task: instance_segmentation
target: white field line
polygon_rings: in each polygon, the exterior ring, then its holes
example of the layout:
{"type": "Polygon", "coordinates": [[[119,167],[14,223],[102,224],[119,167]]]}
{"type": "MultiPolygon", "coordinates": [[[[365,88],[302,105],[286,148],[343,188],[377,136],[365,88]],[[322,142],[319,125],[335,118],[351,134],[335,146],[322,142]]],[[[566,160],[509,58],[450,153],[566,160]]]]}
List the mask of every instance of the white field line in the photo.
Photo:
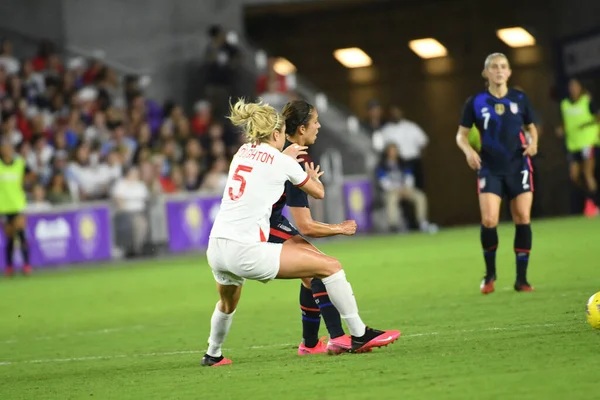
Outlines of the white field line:
{"type": "MultiPolygon", "coordinates": [[[[38,359],[31,360],[9,361],[0,361],[0,366],[8,366],[18,364],[39,364],[50,363],[48,364],[82,361],[125,359],[169,356],[178,355],[204,354],[206,350],[183,350],[181,351],[162,352],[131,354],[123,354],[100,356],[89,356],[66,358],[38,359]]],[[[563,324],[537,324],[533,325],[523,325],[511,327],[493,327],[481,329],[472,329],[442,332],[429,332],[409,334],[403,334],[400,338],[420,337],[449,334],[458,334],[479,332],[502,331],[524,331],[536,328],[556,327],[563,324]]],[[[246,347],[251,350],[295,346],[299,343],[283,343],[282,344],[260,345],[246,347]]],[[[222,350],[230,350],[225,348],[222,350]]]]}

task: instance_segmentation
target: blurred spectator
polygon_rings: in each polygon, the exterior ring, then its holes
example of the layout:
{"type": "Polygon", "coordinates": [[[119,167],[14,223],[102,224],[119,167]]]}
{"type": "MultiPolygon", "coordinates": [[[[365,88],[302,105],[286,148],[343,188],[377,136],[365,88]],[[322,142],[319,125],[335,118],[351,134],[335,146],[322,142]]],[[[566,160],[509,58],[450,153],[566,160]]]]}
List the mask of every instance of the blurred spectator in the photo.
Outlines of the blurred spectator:
{"type": "Polygon", "coordinates": [[[16,124],[17,120],[16,116],[13,112],[7,111],[3,111],[1,117],[0,133],[3,139],[7,140],[14,146],[18,145],[23,141],[23,136],[21,132],[16,128],[16,124]]]}
{"type": "Polygon", "coordinates": [[[205,58],[208,68],[206,78],[206,92],[208,99],[213,107],[213,115],[220,120],[223,119],[227,112],[228,102],[229,96],[233,91],[235,76],[234,76],[239,56],[239,49],[232,44],[227,42],[225,30],[221,26],[213,25],[208,32],[210,39],[208,46],[205,53],[205,58]]]}
{"type": "Polygon", "coordinates": [[[433,232],[437,231],[437,227],[428,221],[428,204],[426,195],[422,191],[415,187],[415,180],[411,170],[403,161],[400,156],[397,146],[392,143],[387,145],[382,154],[380,162],[376,171],[379,187],[383,192],[386,212],[390,230],[396,232],[401,230],[400,201],[406,200],[414,204],[416,217],[420,230],[426,232],[433,232]]]}
{"type": "Polygon", "coordinates": [[[203,100],[196,103],[194,107],[195,114],[192,120],[192,130],[195,135],[200,136],[204,135],[207,131],[210,124],[212,120],[211,111],[211,104],[207,101],[203,100]]]}
{"type": "Polygon", "coordinates": [[[106,115],[102,112],[96,112],[94,116],[92,125],[88,126],[85,130],[83,139],[88,143],[94,141],[102,142],[106,142],[110,140],[111,134],[107,126],[106,115]]]}
{"type": "Polygon", "coordinates": [[[183,179],[183,175],[181,167],[175,165],[171,170],[168,177],[161,177],[160,181],[163,193],[175,193],[184,190],[183,179]]]}
{"type": "Polygon", "coordinates": [[[385,145],[391,143],[395,144],[404,163],[411,169],[415,179],[415,186],[422,190],[424,186],[424,182],[422,162],[422,151],[427,145],[429,140],[427,136],[418,124],[405,118],[403,110],[395,105],[390,108],[390,121],[383,126],[381,130],[382,140],[385,145]]]}
{"type": "Polygon", "coordinates": [[[0,39],[0,66],[4,69],[6,73],[10,75],[17,74],[20,69],[20,64],[16,57],[14,57],[13,52],[12,43],[8,38],[0,39]]]}
{"type": "Polygon", "coordinates": [[[46,137],[42,135],[38,135],[33,140],[33,149],[27,156],[25,159],[28,167],[37,177],[39,181],[44,184],[49,183],[52,173],[52,169],[50,163],[54,153],[54,148],[48,144],[46,137]]]}
{"type": "Polygon", "coordinates": [[[377,152],[381,152],[384,148],[385,144],[382,137],[381,130],[385,124],[385,121],[383,117],[383,110],[378,100],[374,99],[368,102],[367,107],[367,118],[365,122],[366,127],[368,132],[372,138],[372,143],[373,147],[377,152]]]}
{"type": "Polygon", "coordinates": [[[112,189],[111,197],[116,204],[117,210],[115,217],[115,227],[117,238],[117,243],[124,244],[127,252],[132,255],[140,255],[144,245],[148,236],[148,221],[145,214],[146,204],[149,199],[149,191],[145,184],[141,181],[138,169],[132,166],[127,172],[124,178],[119,179],[112,189]]]}
{"type": "Polygon", "coordinates": [[[112,139],[104,143],[101,150],[101,155],[104,155],[111,151],[111,150],[116,149],[122,152],[124,156],[124,164],[130,165],[137,147],[137,143],[133,138],[128,136],[124,126],[125,125],[119,124],[115,126],[112,132],[112,139]]]}
{"type": "Polygon", "coordinates": [[[286,77],[277,73],[274,68],[277,58],[272,56],[268,58],[266,72],[258,77],[256,90],[257,94],[264,102],[269,104],[278,110],[281,110],[286,103],[290,100],[290,95],[289,95],[286,81],[286,77]]]}
{"type": "Polygon", "coordinates": [[[184,163],[183,168],[183,184],[186,191],[196,191],[200,188],[201,182],[201,173],[200,168],[198,164],[195,160],[189,159],[184,163]]]}
{"type": "Polygon", "coordinates": [[[43,75],[35,71],[32,61],[26,60],[23,64],[21,72],[21,76],[25,89],[25,93],[27,100],[31,101],[41,94],[45,92],[45,80],[43,75]]]}
{"type": "Polygon", "coordinates": [[[70,203],[72,199],[66,180],[63,174],[59,172],[55,174],[52,178],[50,182],[48,191],[47,196],[48,201],[52,204],[57,205],[70,203]]]}
{"type": "Polygon", "coordinates": [[[32,191],[32,197],[31,201],[27,205],[27,211],[37,212],[50,210],[53,206],[46,199],[46,193],[43,185],[38,183],[33,186],[32,191]]]}
{"type": "Polygon", "coordinates": [[[210,169],[205,176],[202,183],[200,190],[215,194],[222,194],[225,189],[228,177],[229,163],[225,157],[218,157],[212,165],[210,169]]]}

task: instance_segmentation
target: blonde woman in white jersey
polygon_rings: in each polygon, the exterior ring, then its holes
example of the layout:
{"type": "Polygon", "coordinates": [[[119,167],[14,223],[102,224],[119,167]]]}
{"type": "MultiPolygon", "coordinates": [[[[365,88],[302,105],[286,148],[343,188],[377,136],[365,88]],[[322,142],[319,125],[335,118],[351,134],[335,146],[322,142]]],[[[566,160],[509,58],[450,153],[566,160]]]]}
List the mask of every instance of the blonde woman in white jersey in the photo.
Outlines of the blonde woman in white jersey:
{"type": "Polygon", "coordinates": [[[324,188],[319,178],[323,173],[312,165],[306,165],[304,171],[295,158],[304,153],[305,146],[289,146],[285,153],[281,152],[285,142],[285,119],[273,107],[260,103],[246,103],[241,99],[231,109],[230,119],[235,126],[243,126],[249,141],[239,149],[230,166],[228,180],[220,208],[211,231],[207,252],[207,259],[217,283],[220,300],[217,304],[212,317],[208,349],[202,360],[203,366],[219,366],[231,364],[231,360],[223,357],[221,347],[229,331],[234,313],[240,298],[242,286],[246,279],[256,280],[265,283],[273,279],[318,278],[325,284],[331,301],[338,310],[348,326],[352,337],[352,351],[358,353],[367,351],[372,348],[385,346],[397,340],[401,333],[397,330],[383,331],[368,328],[360,318],[352,289],[338,260],[291,241],[282,244],[268,243],[270,217],[272,206],[282,195],[285,182],[289,180],[314,198],[324,198],[324,188]]]}

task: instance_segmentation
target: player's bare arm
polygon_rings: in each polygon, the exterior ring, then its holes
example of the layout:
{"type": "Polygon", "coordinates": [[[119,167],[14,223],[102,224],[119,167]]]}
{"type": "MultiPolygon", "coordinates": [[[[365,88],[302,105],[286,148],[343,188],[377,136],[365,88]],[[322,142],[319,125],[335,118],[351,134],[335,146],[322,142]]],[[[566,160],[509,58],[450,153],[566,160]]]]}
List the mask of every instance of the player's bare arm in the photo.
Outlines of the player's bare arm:
{"type": "Polygon", "coordinates": [[[313,238],[320,238],[341,235],[351,236],[355,234],[357,227],[356,221],[352,220],[348,220],[338,224],[328,224],[313,220],[310,209],[305,207],[289,207],[296,225],[301,234],[313,238]]]}
{"type": "Polygon", "coordinates": [[[537,154],[538,148],[538,133],[537,128],[535,124],[532,123],[527,126],[527,128],[531,136],[531,142],[523,145],[524,149],[524,151],[523,155],[526,156],[534,156],[537,154]]]}

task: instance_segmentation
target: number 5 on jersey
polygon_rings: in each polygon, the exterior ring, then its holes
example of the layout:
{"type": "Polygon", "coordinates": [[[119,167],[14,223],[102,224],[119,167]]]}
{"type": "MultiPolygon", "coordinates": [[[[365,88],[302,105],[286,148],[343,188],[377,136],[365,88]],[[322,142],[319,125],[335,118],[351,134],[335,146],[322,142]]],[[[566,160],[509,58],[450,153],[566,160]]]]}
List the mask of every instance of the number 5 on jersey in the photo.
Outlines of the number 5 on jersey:
{"type": "Polygon", "coordinates": [[[231,186],[228,189],[228,193],[231,200],[235,201],[240,199],[244,193],[246,185],[246,180],[242,174],[243,173],[250,173],[253,168],[249,166],[239,165],[236,169],[232,177],[233,180],[240,182],[240,186],[238,192],[234,194],[233,189],[231,186]]]}

